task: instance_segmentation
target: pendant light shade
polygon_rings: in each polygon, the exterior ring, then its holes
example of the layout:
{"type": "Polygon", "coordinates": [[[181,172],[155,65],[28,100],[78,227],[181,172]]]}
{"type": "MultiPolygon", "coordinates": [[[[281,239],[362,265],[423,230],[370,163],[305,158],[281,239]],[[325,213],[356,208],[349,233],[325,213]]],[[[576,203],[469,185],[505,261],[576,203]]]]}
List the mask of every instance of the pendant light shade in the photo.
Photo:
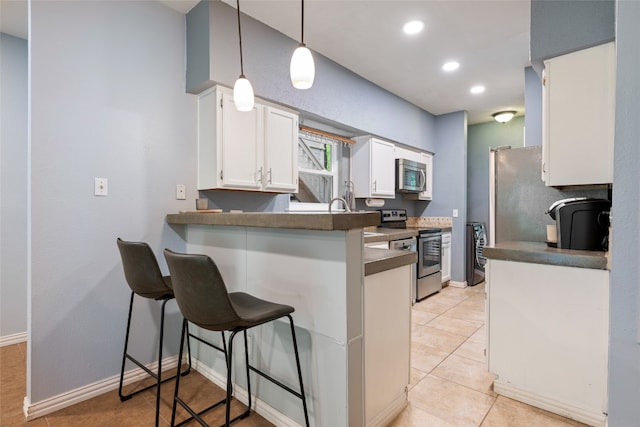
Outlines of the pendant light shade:
{"type": "Polygon", "coordinates": [[[298,89],[308,89],[312,87],[315,75],[315,64],[311,52],[304,43],[304,0],[302,0],[302,4],[301,8],[302,12],[301,21],[301,42],[298,48],[294,51],[290,65],[290,75],[293,86],[298,89]]]}
{"type": "Polygon", "coordinates": [[[241,68],[241,73],[234,85],[233,96],[235,105],[237,110],[243,112],[252,111],[254,104],[254,94],[252,86],[248,79],[245,78],[243,67],[242,42],[241,33],[239,0],[237,0],[237,15],[239,39],[240,62],[241,68]]]}
{"type": "Polygon", "coordinates": [[[248,79],[247,80],[242,74],[236,81],[234,85],[233,93],[234,103],[237,110],[242,112],[251,111],[254,105],[254,94],[252,86],[248,79]]]}
{"type": "Polygon", "coordinates": [[[315,75],[315,64],[310,50],[305,45],[301,43],[297,49],[294,52],[291,60],[290,69],[291,80],[294,87],[298,89],[308,89],[312,87],[315,75]]]}

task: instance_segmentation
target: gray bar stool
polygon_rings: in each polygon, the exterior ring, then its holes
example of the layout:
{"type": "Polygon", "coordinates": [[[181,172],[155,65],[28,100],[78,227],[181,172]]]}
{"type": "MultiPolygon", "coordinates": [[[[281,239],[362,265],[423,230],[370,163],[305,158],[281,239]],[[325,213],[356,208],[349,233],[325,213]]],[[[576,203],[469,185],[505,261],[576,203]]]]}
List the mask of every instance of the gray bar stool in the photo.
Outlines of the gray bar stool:
{"type": "MultiPolygon", "coordinates": [[[[161,384],[176,377],[174,376],[162,380],[162,359],[165,305],[175,297],[171,285],[171,277],[162,275],[157,260],[148,244],[141,242],[129,242],[118,238],[117,243],[120,253],[126,281],[131,289],[131,293],[119,384],[119,397],[121,401],[125,401],[138,394],[156,386],[156,412],[155,425],[158,426],[159,420],[159,413],[161,384]],[[157,371],[153,372],[127,352],[128,350],[129,334],[131,325],[133,302],[136,295],[162,302],[158,351],[157,371]],[[128,359],[145,371],[148,375],[155,379],[155,383],[126,395],[122,392],[125,366],[128,359]]],[[[189,374],[191,367],[191,355],[190,348],[188,348],[188,367],[184,372],[180,372],[182,356],[182,348],[178,361],[178,372],[182,375],[189,374]]],[[[183,328],[188,326],[183,324],[183,328]]]]}
{"type": "Polygon", "coordinates": [[[177,404],[181,405],[192,416],[177,425],[181,425],[195,419],[203,426],[207,426],[200,416],[207,411],[226,403],[225,426],[229,426],[231,422],[247,417],[251,410],[251,396],[250,369],[302,400],[306,426],[309,426],[309,421],[294,325],[291,315],[294,311],[293,307],[262,300],[242,292],[228,292],[218,267],[212,259],[205,255],[180,254],[165,248],[164,253],[172,278],[174,291],[177,303],[185,319],[185,325],[190,322],[204,329],[222,332],[224,337],[224,331],[231,332],[227,342],[223,339],[224,349],[189,333],[187,329],[183,328],[181,343],[181,352],[186,335],[195,339],[224,352],[227,368],[226,398],[197,413],[179,397],[179,377],[177,378],[173,404],[171,426],[175,426],[175,420],[177,404]],[[293,389],[253,366],[249,362],[246,330],[284,317],[289,319],[300,390],[299,392],[293,389]],[[230,420],[230,406],[233,390],[232,379],[233,340],[238,332],[243,332],[245,345],[245,366],[247,379],[248,407],[246,411],[230,420]]]}

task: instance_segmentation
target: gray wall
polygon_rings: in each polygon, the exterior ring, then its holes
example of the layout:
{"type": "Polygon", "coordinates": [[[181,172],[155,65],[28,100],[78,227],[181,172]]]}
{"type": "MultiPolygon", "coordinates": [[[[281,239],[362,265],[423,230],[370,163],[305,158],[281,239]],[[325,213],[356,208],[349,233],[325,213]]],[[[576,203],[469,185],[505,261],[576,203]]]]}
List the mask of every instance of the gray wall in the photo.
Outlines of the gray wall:
{"type": "Polygon", "coordinates": [[[528,147],[533,146],[542,145],[542,85],[541,80],[531,66],[525,69],[525,121],[524,126],[525,130],[524,145],[528,147]]]}
{"type": "Polygon", "coordinates": [[[453,219],[451,268],[453,281],[465,282],[465,271],[464,267],[465,231],[467,212],[466,190],[467,184],[467,112],[456,112],[436,117],[436,153],[434,157],[433,176],[433,200],[428,205],[423,212],[416,212],[421,216],[442,216],[451,217],[453,209],[458,209],[458,217],[453,219]]]}
{"type": "Polygon", "coordinates": [[[0,187],[0,338],[27,332],[27,219],[26,215],[28,199],[27,182],[27,55],[27,41],[0,32],[0,124],[0,187]]]}
{"type": "Polygon", "coordinates": [[[640,180],[640,125],[639,116],[640,82],[637,75],[640,64],[640,51],[637,44],[640,39],[640,1],[617,1],[617,27],[616,126],[615,130],[612,238],[612,263],[610,293],[609,393],[609,425],[613,427],[640,425],[640,406],[637,399],[640,394],[640,317],[639,309],[640,247],[639,241],[640,231],[640,190],[638,184],[640,180]]]}
{"type": "Polygon", "coordinates": [[[487,235],[489,235],[489,176],[490,172],[489,163],[490,149],[502,146],[510,146],[514,148],[522,147],[524,143],[524,117],[514,117],[510,122],[502,124],[495,121],[469,126],[468,135],[467,168],[467,221],[486,223],[487,235]]]}
{"type": "Polygon", "coordinates": [[[563,0],[559,1],[539,0],[531,0],[531,23],[530,56],[532,65],[539,75],[543,67],[543,60],[610,41],[614,39],[615,31],[615,0],[563,0]]]}
{"type": "MultiPolygon", "coordinates": [[[[256,95],[361,131],[432,152],[436,151],[435,130],[435,116],[377,86],[315,52],[316,76],[312,89],[302,91],[292,88],[289,76],[290,57],[299,43],[255,20],[242,15],[242,34],[245,74],[252,84],[256,95]]],[[[217,0],[210,2],[201,2],[187,14],[190,42],[198,41],[201,46],[208,43],[203,38],[208,37],[210,57],[200,46],[198,52],[198,61],[188,58],[189,88],[200,88],[217,83],[232,87],[240,72],[237,32],[237,22],[235,9],[217,0]],[[208,32],[192,27],[209,23],[208,32]],[[208,81],[200,82],[203,76],[208,74],[208,81]],[[203,19],[202,15],[209,15],[209,20],[203,19]]]]}
{"type": "MultiPolygon", "coordinates": [[[[118,374],[124,335],[129,295],[115,241],[117,237],[147,241],[158,255],[162,271],[168,271],[160,250],[166,247],[184,251],[184,241],[165,224],[165,214],[193,207],[196,191],[195,97],[184,93],[185,16],[157,2],[142,1],[100,2],[31,2],[31,160],[31,258],[28,395],[31,404],[118,374]],[[109,196],[93,197],[94,176],[108,178],[109,196]],[[187,201],[175,200],[176,183],[187,185],[187,201]]],[[[132,351],[144,361],[153,360],[160,306],[147,300],[137,303],[132,351]]],[[[180,318],[174,303],[169,303],[166,356],[177,353],[180,318]]]]}

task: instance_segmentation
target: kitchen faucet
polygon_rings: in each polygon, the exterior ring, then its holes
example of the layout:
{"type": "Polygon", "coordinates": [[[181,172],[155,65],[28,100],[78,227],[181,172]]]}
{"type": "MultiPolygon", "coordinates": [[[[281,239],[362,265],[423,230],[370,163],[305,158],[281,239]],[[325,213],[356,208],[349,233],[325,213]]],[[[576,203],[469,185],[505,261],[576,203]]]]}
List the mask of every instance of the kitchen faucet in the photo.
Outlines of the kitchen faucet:
{"type": "Polygon", "coordinates": [[[329,213],[333,212],[332,211],[332,205],[334,201],[339,201],[343,202],[346,212],[352,212],[351,209],[345,199],[341,197],[334,197],[329,203],[329,213]]]}

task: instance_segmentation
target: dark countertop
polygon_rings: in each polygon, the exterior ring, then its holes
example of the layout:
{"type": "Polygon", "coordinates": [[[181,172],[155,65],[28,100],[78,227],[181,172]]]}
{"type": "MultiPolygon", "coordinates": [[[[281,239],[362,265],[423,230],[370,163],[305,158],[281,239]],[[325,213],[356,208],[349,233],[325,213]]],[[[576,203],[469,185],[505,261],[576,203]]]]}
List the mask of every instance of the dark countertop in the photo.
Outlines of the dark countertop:
{"type": "Polygon", "coordinates": [[[444,232],[451,232],[451,227],[407,227],[406,229],[377,227],[375,228],[367,228],[365,232],[379,233],[381,235],[365,236],[364,239],[364,243],[372,243],[396,240],[418,236],[420,230],[427,230],[436,228],[440,229],[444,232]]]}
{"type": "Polygon", "coordinates": [[[488,246],[483,249],[483,255],[490,259],[531,263],[572,267],[596,269],[607,269],[607,260],[605,252],[562,249],[548,247],[545,243],[520,241],[512,241],[499,243],[492,246],[488,246]]]}
{"type": "Polygon", "coordinates": [[[413,251],[399,250],[392,250],[372,248],[368,248],[364,247],[364,275],[367,276],[371,275],[403,266],[417,263],[417,252],[413,251]]]}
{"type": "Polygon", "coordinates": [[[170,224],[188,224],[233,226],[290,229],[317,230],[326,231],[355,229],[379,225],[379,212],[369,212],[339,213],[270,213],[260,212],[238,213],[208,213],[192,212],[166,215],[166,221],[170,224]]]}

